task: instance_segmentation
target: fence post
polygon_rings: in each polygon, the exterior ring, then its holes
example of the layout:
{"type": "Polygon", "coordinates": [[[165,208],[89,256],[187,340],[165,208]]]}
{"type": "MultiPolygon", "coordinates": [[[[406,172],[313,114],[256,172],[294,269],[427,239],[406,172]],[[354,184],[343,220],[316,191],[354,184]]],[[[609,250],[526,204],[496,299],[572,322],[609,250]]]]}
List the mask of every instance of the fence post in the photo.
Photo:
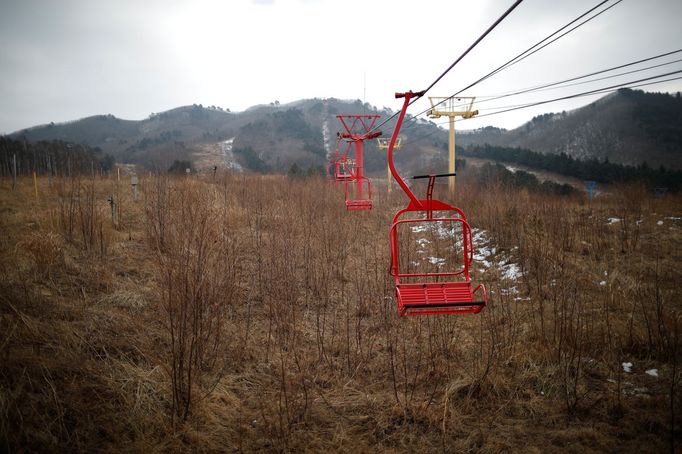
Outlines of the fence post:
{"type": "Polygon", "coordinates": [[[16,152],[13,155],[13,181],[12,190],[14,191],[16,187],[17,175],[16,152]]]}

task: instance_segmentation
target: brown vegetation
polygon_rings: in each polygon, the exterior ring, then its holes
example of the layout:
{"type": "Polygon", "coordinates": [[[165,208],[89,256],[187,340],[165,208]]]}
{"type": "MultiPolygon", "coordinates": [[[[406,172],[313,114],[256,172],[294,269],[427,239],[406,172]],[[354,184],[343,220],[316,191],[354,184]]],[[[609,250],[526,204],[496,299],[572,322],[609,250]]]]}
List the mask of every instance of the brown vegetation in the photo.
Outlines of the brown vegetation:
{"type": "Polygon", "coordinates": [[[680,393],[682,205],[678,196],[656,199],[637,187],[616,188],[590,205],[582,198],[552,198],[493,186],[481,188],[458,177],[458,203],[485,241],[487,266],[480,259],[472,276],[488,286],[490,304],[480,315],[398,318],[388,268],[388,230],[391,217],[406,202],[398,190],[390,198],[377,186],[373,211],[346,213],[341,190],[317,179],[291,180],[281,176],[209,175],[201,177],[144,177],[136,201],[128,186],[111,179],[42,179],[36,201],[30,179],[20,180],[15,192],[7,178],[0,185],[0,437],[2,451],[177,451],[524,451],[674,451],[680,447],[680,393]],[[513,262],[524,274],[506,273],[513,262]]]}

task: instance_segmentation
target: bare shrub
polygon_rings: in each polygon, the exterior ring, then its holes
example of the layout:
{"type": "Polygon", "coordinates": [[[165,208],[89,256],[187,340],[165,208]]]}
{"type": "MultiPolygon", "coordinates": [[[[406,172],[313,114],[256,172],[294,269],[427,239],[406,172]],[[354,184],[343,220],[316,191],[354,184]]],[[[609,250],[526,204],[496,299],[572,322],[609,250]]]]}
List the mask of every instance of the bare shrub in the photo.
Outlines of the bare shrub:
{"type": "Polygon", "coordinates": [[[66,186],[62,180],[59,192],[59,222],[60,230],[68,242],[79,245],[87,252],[97,252],[101,255],[106,255],[109,242],[109,235],[104,226],[104,220],[106,216],[104,207],[105,199],[96,194],[96,181],[94,177],[84,182],[79,176],[72,176],[66,186]]]}
{"type": "Polygon", "coordinates": [[[182,180],[155,185],[156,191],[163,191],[152,195],[154,202],[147,205],[147,232],[149,240],[155,251],[158,263],[157,278],[161,294],[161,304],[170,341],[169,373],[172,381],[172,403],[174,415],[183,420],[187,418],[199,392],[209,390],[211,380],[217,379],[211,373],[220,370],[225,332],[225,320],[238,279],[236,268],[238,258],[234,253],[234,242],[230,232],[225,229],[224,211],[217,202],[217,193],[188,180],[182,180]]]}
{"type": "Polygon", "coordinates": [[[17,243],[18,247],[29,254],[32,258],[35,264],[37,272],[41,275],[49,275],[52,269],[56,266],[63,264],[64,258],[63,247],[64,245],[61,236],[52,232],[32,232],[17,243]]]}

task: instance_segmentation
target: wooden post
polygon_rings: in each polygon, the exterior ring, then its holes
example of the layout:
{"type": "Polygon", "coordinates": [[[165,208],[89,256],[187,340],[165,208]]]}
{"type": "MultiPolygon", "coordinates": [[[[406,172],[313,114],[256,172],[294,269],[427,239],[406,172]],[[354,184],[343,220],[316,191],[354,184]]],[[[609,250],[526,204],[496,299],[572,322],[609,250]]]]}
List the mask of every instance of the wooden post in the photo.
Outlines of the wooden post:
{"type": "Polygon", "coordinates": [[[35,197],[37,201],[38,198],[38,193],[37,180],[36,173],[37,172],[33,171],[33,178],[35,197]]]}
{"type": "MultiPolygon", "coordinates": [[[[118,227],[118,221],[120,218],[120,195],[119,191],[120,173],[120,169],[117,165],[117,179],[115,185],[115,193],[113,196],[113,200],[117,201],[115,209],[115,216],[112,214],[115,218],[116,227],[118,227]]],[[[114,208],[112,205],[112,209],[114,208]]]]}
{"type": "Polygon", "coordinates": [[[112,220],[112,224],[116,229],[118,226],[118,205],[116,197],[116,195],[112,194],[111,194],[108,199],[109,204],[110,203],[112,220]]]}
{"type": "Polygon", "coordinates": [[[134,199],[135,200],[137,200],[137,191],[138,179],[137,175],[132,175],[131,178],[131,183],[134,199]]]}
{"type": "Polygon", "coordinates": [[[12,190],[14,191],[16,187],[17,175],[17,168],[16,157],[16,153],[14,153],[13,156],[13,181],[12,190]]]}
{"type": "Polygon", "coordinates": [[[48,186],[51,190],[52,186],[52,161],[49,155],[48,155],[47,159],[48,163],[48,170],[47,168],[48,174],[48,186]]]}

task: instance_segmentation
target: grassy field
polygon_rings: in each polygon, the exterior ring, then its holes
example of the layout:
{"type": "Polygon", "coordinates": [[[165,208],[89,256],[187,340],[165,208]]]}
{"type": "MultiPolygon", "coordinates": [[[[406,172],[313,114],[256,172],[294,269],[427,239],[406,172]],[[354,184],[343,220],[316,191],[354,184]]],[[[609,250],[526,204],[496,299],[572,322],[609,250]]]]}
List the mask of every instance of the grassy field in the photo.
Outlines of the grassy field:
{"type": "MultiPolygon", "coordinates": [[[[37,199],[30,179],[0,181],[0,451],[116,451],[567,452],[672,452],[681,450],[682,264],[682,199],[674,194],[656,199],[639,187],[613,188],[589,205],[584,197],[553,198],[502,187],[481,187],[458,177],[457,205],[464,210],[475,230],[477,253],[472,280],[486,284],[490,302],[481,314],[399,318],[395,307],[393,282],[389,274],[388,230],[393,213],[407,202],[401,192],[376,188],[373,211],[345,212],[342,189],[317,179],[293,180],[278,176],[219,175],[215,177],[141,177],[136,200],[127,183],[105,178],[40,179],[37,199]]],[[[448,237],[414,238],[409,231],[404,254],[407,266],[441,266],[430,257],[448,252],[448,237]]]]}

